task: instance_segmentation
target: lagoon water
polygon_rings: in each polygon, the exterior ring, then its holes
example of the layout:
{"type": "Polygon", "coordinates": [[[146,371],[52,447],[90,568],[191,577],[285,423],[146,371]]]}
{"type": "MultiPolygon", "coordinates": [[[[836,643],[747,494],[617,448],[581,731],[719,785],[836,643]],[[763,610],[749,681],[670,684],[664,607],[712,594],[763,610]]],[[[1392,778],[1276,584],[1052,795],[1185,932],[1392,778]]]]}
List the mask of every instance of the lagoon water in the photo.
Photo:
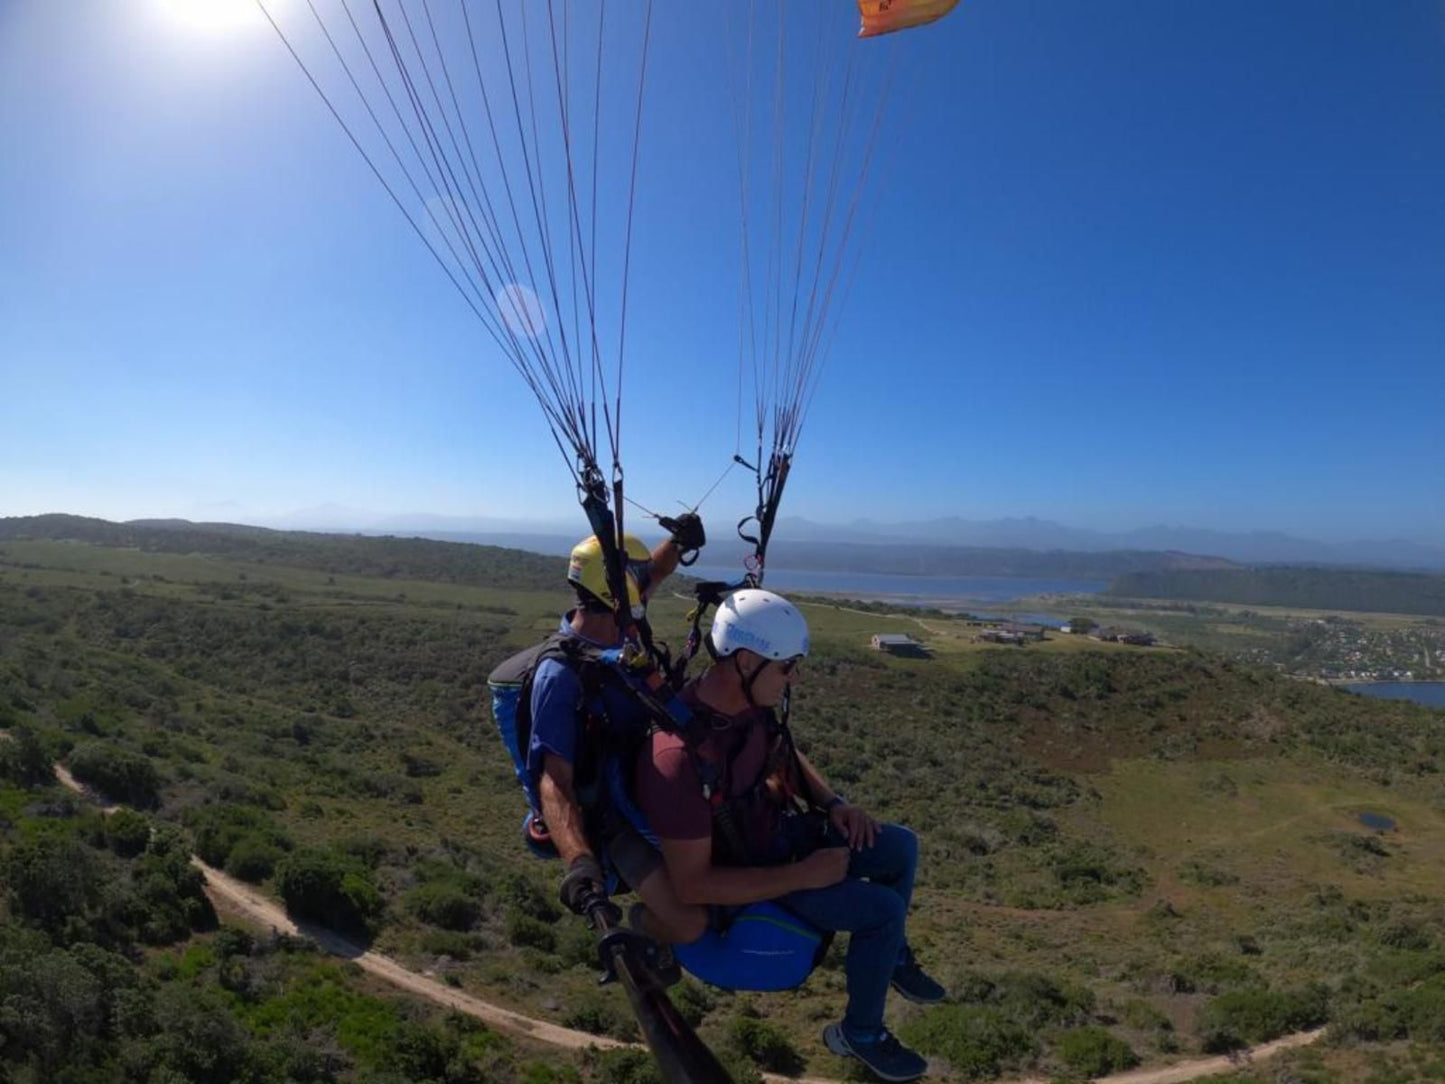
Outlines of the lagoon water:
{"type": "Polygon", "coordinates": [[[1430,707],[1445,708],[1445,682],[1377,682],[1373,683],[1354,684],[1346,686],[1350,691],[1373,697],[1409,700],[1430,707]]]}
{"type": "MultiPolygon", "coordinates": [[[[1041,594],[1097,594],[1109,585],[1103,581],[998,577],[948,577],[871,573],[816,571],[769,568],[766,579],[767,586],[789,591],[844,594],[856,598],[885,598],[891,602],[924,606],[947,606],[964,602],[999,602],[1041,594]]],[[[682,570],[701,579],[734,580],[740,577],[739,568],[700,566],[682,570]]]]}

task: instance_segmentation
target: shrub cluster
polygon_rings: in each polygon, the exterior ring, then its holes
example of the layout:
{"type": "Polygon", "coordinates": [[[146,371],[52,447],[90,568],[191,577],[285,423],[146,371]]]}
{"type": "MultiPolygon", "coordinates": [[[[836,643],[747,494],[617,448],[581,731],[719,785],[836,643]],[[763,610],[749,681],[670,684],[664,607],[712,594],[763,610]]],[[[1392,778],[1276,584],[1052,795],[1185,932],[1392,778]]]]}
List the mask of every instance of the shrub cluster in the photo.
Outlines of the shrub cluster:
{"type": "Polygon", "coordinates": [[[313,847],[294,850],[281,859],[275,870],[275,883],[288,909],[298,917],[358,936],[370,936],[379,922],[383,909],[383,900],[370,871],[354,859],[333,849],[313,847]]]}
{"type": "Polygon", "coordinates": [[[1065,1032],[1054,1046],[1055,1055],[1074,1072],[1090,1078],[1128,1069],[1137,1065],[1140,1059],[1128,1044],[1101,1027],[1090,1025],[1065,1032]]]}
{"type": "Polygon", "coordinates": [[[5,887],[12,916],[66,944],[89,941],[113,948],[135,943],[166,944],[184,938],[194,930],[214,926],[215,914],[203,891],[204,879],[190,863],[185,842],[176,830],[162,827],[153,833],[147,827],[145,848],[133,862],[116,865],[72,833],[52,832],[22,840],[0,858],[0,881],[5,887]]]}
{"type": "Polygon", "coordinates": [[[255,884],[272,875],[276,864],[293,845],[289,836],[265,810],[249,806],[224,803],[203,807],[192,812],[187,819],[193,831],[197,855],[208,864],[223,868],[232,875],[255,884]]]}
{"type": "Polygon", "coordinates": [[[1200,1009],[1197,1024],[1203,1048],[1210,1053],[1223,1053],[1255,1043],[1268,1041],[1288,1033],[1319,1026],[1327,1021],[1329,1014],[1329,990],[1321,984],[1315,984],[1301,990],[1276,991],[1260,988],[1232,991],[1219,995],[1200,1009]]]}
{"type": "Polygon", "coordinates": [[[806,1066],[805,1060],[784,1031],[775,1024],[741,1012],[730,1022],[727,1032],[727,1044],[741,1056],[765,1070],[786,1075],[796,1075],[806,1066]]]}
{"type": "Polygon", "coordinates": [[[422,883],[407,894],[404,901],[408,910],[423,921],[446,930],[464,932],[471,929],[481,917],[482,910],[481,901],[485,888],[480,878],[449,864],[435,863],[422,868],[422,883]]]}
{"type": "Polygon", "coordinates": [[[637,1040],[638,1034],[635,1020],[624,1002],[593,992],[576,1000],[563,1021],[565,1026],[600,1035],[606,1035],[628,1041],[637,1040]]]}
{"type": "Polygon", "coordinates": [[[10,740],[0,739],[0,780],[6,780],[22,787],[30,787],[44,784],[52,780],[52,759],[35,732],[27,726],[15,726],[6,732],[10,740]]]}
{"type": "Polygon", "coordinates": [[[1090,990],[1034,972],[1010,971],[995,973],[971,971],[952,985],[958,1002],[941,1006],[910,1020],[902,1030],[903,1038],[923,1052],[946,1058],[956,1071],[970,1078],[984,1078],[1019,1069],[1040,1053],[1039,1035],[1068,1027],[1059,1042],[1073,1035],[1059,1055],[1070,1068],[1094,1058],[1126,1059],[1134,1054],[1126,1045],[1101,1042],[1096,1032],[1113,1040],[1106,1030],[1088,1026],[1096,1007],[1096,998],[1090,990]]]}
{"type": "Polygon", "coordinates": [[[944,1057],[957,1072],[967,1078],[997,1077],[1006,1069],[1019,1066],[1038,1053],[1039,1047],[1033,1033],[999,1008],[976,1004],[946,1004],[910,1020],[901,1030],[901,1038],[921,1052],[944,1057]]]}
{"type": "Polygon", "coordinates": [[[160,778],[155,766],[148,757],[103,743],[95,742],[78,746],[69,753],[68,765],[75,778],[111,799],[145,809],[155,808],[159,803],[160,778]]]}

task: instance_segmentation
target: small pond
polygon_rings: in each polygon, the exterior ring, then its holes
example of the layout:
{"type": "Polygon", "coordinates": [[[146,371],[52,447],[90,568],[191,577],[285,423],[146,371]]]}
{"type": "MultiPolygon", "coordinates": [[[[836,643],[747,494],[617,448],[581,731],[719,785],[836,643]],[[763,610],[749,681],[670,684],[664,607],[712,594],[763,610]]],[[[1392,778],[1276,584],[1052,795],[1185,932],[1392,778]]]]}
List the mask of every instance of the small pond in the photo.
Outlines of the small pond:
{"type": "Polygon", "coordinates": [[[1358,815],[1359,822],[1366,827],[1379,831],[1390,831],[1395,829],[1397,823],[1391,818],[1382,814],[1370,812],[1363,812],[1358,815]]]}

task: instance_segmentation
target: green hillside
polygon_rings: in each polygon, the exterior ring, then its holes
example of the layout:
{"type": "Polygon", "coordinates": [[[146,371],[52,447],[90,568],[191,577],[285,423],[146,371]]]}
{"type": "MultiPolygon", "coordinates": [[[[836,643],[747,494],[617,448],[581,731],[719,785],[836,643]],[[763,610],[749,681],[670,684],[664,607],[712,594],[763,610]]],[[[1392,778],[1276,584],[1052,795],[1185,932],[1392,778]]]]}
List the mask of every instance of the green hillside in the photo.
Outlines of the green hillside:
{"type": "Polygon", "coordinates": [[[0,541],[72,541],[158,554],[211,555],[236,560],[360,576],[428,580],[434,582],[510,588],[541,589],[557,583],[556,561],[514,549],[419,539],[279,531],[231,524],[194,524],[183,520],[141,521],[122,523],[68,515],[41,516],[0,518],[0,541]]]}
{"type": "Polygon", "coordinates": [[[1246,569],[1208,569],[1128,572],[1113,582],[1105,594],[1131,598],[1172,599],[1325,610],[1445,616],[1445,576],[1436,574],[1299,567],[1266,567],[1246,569]]]}
{"type": "MultiPolygon", "coordinates": [[[[332,963],[277,945],[237,953],[169,862],[166,844],[100,824],[49,784],[35,765],[62,758],[78,776],[139,808],[211,862],[454,986],[559,1023],[623,1037],[636,1034],[620,990],[595,988],[589,933],[554,905],[557,868],[524,857],[517,836],[523,805],[487,715],[484,677],[494,663],[551,627],[564,604],[555,559],[427,542],[262,534],[231,553],[207,529],[123,528],[112,542],[21,539],[12,519],[0,548],[0,725],[16,738],[0,746],[6,922],[0,928],[0,999],[28,996],[29,973],[79,957],[78,987],[140,985],[151,1023],[124,1031],[118,994],[88,1016],[46,1000],[23,1022],[0,1013],[0,1064],[17,1079],[458,1080],[445,1065],[478,1065],[486,1080],[646,1080],[629,1061],[548,1059],[389,998],[332,963]],[[163,1019],[178,989],[192,991],[212,1033],[248,1051],[245,1073],[197,1077],[182,1065],[163,1019]],[[39,1035],[84,1034],[74,1076],[50,1076],[39,1035]],[[334,1065],[278,1070],[296,1043],[339,1052],[334,1065]],[[443,1049],[443,1070],[398,1068],[387,1049],[443,1049]],[[366,575],[335,562],[345,553],[376,562],[384,551],[403,573],[366,575]],[[115,1070],[140,1044],[151,1052],[144,1071],[115,1070]],[[92,944],[126,961],[104,967],[92,944]],[[494,576],[481,554],[506,554],[494,576]],[[71,870],[97,878],[71,891],[71,870]]],[[[1430,1052],[1445,1030],[1445,838],[1442,712],[1348,695],[1200,653],[1057,641],[1024,650],[955,645],[944,622],[917,632],[939,648],[931,661],[891,660],[865,647],[880,617],[809,605],[819,648],[801,674],[794,720],[801,744],[850,797],[921,832],[925,855],[913,931],[918,950],[954,993],[954,1002],[931,1010],[889,1005],[900,1033],[953,1066],[944,1079],[1079,1074],[1227,1049],[1329,1021],[1346,1047],[1326,1049],[1314,1080],[1347,1080],[1352,1049],[1430,1052]],[[1390,817],[1392,830],[1366,829],[1361,812],[1390,817]]],[[[678,996],[710,1042],[737,1058],[837,1077],[846,1070],[816,1039],[844,1001],[838,949],[801,992],[771,996],[732,995],[686,983],[678,996]]],[[[660,598],[653,619],[662,632],[682,632],[685,602],[660,598]]]]}

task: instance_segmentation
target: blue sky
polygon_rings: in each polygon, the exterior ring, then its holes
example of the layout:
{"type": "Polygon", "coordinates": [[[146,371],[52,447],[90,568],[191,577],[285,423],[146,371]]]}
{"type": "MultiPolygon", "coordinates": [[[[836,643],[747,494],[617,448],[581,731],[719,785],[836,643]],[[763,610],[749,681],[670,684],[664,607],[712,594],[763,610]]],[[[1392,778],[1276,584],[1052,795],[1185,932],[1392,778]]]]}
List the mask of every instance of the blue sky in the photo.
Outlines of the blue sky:
{"type": "MultiPolygon", "coordinates": [[[[785,512],[825,520],[1034,515],[1105,530],[1162,522],[1230,529],[1275,528],[1322,537],[1445,537],[1445,2],[1168,2],[965,0],[947,21],[895,39],[909,77],[890,101],[882,173],[860,273],[803,437],[785,512]]],[[[0,0],[0,515],[66,510],[114,517],[264,518],[327,503],[382,512],[574,519],[570,479],[534,403],[263,25],[206,26],[183,18],[188,0],[0,0]]],[[[624,451],[631,493],[656,509],[701,496],[734,451],[738,313],[736,140],[730,127],[719,27],[745,7],[659,5],[655,22],[631,287],[624,451]]],[[[715,522],[746,513],[750,493],[737,471],[703,509],[715,522]]]]}

